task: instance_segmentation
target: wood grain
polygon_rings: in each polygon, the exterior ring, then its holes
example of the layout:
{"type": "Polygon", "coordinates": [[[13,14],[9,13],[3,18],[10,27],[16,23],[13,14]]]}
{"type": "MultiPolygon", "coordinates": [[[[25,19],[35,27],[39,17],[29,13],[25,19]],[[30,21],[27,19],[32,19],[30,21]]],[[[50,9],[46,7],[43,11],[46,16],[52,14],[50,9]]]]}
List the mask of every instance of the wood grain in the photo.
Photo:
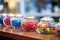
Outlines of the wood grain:
{"type": "Polygon", "coordinates": [[[35,32],[26,32],[18,29],[14,30],[14,32],[9,31],[13,28],[6,28],[8,29],[4,31],[0,31],[0,36],[2,36],[14,39],[19,40],[60,40],[60,36],[58,36],[55,34],[39,34],[35,32]],[[7,31],[7,32],[6,33],[6,31],[7,31]],[[18,31],[18,32],[17,33],[17,31],[18,31]]]}

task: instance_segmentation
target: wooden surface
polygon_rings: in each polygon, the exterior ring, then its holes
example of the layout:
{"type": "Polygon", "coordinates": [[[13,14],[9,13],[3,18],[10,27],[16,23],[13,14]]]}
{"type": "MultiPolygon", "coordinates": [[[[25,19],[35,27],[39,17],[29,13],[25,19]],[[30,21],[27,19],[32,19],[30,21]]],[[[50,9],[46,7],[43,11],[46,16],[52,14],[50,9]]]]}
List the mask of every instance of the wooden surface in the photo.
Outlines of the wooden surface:
{"type": "Polygon", "coordinates": [[[10,27],[7,27],[8,28],[0,27],[1,30],[0,30],[0,36],[4,36],[4,37],[12,38],[12,39],[16,39],[16,40],[60,40],[60,37],[55,34],[39,34],[35,32],[25,32],[20,30],[20,29],[14,29],[10,27]],[[5,29],[4,31],[3,29],[5,29]],[[13,32],[11,32],[13,30],[13,32]],[[3,30],[3,31],[2,30],[3,30]]]}

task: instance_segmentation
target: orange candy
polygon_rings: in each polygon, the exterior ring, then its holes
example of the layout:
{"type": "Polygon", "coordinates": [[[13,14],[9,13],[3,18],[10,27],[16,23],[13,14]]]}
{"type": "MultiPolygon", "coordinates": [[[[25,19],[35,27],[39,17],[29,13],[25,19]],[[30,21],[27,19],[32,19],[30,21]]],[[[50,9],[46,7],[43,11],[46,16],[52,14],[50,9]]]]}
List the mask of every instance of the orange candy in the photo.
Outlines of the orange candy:
{"type": "Polygon", "coordinates": [[[23,29],[28,30],[26,31],[35,30],[37,28],[37,24],[39,23],[35,22],[23,22],[22,25],[23,29]]]}

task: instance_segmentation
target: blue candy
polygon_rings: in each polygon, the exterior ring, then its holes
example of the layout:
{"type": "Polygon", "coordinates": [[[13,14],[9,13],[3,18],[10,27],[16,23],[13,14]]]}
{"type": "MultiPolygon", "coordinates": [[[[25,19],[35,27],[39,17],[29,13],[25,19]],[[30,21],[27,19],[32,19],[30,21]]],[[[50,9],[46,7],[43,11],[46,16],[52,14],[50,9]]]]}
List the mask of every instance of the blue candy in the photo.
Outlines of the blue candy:
{"type": "Polygon", "coordinates": [[[12,20],[12,26],[16,28],[21,28],[21,26],[22,20],[12,20]]]}
{"type": "Polygon", "coordinates": [[[50,24],[49,27],[52,28],[54,27],[54,24],[50,24]]]}
{"type": "Polygon", "coordinates": [[[0,24],[3,25],[3,17],[0,17],[0,24]]]}
{"type": "Polygon", "coordinates": [[[45,33],[48,31],[44,30],[44,34],[45,33]]]}

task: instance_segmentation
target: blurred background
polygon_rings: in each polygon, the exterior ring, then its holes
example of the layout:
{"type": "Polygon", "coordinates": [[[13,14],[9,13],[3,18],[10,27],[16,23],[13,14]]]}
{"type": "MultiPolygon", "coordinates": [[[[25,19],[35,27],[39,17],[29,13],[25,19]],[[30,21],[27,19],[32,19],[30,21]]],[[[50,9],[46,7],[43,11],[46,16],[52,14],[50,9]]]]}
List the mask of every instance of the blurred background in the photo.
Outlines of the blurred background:
{"type": "Polygon", "coordinates": [[[60,19],[60,0],[0,0],[0,11],[1,15],[3,13],[8,13],[6,14],[10,13],[17,14],[15,13],[24,14],[24,16],[35,16],[37,19],[39,21],[41,17],[45,16],[49,16],[54,18],[56,22],[57,21],[58,22],[59,17],[60,19]]]}

